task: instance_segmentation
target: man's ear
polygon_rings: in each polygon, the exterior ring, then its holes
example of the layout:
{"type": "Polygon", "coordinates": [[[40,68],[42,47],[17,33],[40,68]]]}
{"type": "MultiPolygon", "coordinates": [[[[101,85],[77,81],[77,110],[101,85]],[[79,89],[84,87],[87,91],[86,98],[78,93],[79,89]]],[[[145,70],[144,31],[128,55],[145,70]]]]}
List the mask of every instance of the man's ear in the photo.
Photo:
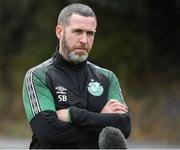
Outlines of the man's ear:
{"type": "Polygon", "coordinates": [[[63,32],[63,27],[59,25],[57,25],[56,28],[56,35],[59,40],[61,39],[63,32]]]}

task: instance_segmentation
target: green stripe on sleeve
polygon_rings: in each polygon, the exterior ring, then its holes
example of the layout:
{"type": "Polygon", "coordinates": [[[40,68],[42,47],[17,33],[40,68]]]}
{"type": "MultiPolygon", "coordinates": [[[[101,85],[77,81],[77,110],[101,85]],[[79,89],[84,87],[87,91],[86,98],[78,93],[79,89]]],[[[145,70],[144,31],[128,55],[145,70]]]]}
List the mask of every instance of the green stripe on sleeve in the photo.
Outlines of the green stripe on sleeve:
{"type": "Polygon", "coordinates": [[[108,100],[112,99],[116,99],[120,101],[121,103],[125,103],[125,101],[124,100],[121,92],[122,92],[120,87],[119,82],[117,78],[114,74],[113,72],[111,75],[111,77],[109,77],[110,81],[109,91],[108,96],[108,100]]]}
{"type": "Polygon", "coordinates": [[[29,121],[37,114],[42,111],[49,110],[55,111],[55,106],[54,102],[53,97],[49,89],[45,83],[45,73],[41,72],[38,70],[40,72],[36,72],[32,69],[33,70],[28,71],[25,78],[23,88],[23,100],[24,106],[28,120],[29,121]]]}

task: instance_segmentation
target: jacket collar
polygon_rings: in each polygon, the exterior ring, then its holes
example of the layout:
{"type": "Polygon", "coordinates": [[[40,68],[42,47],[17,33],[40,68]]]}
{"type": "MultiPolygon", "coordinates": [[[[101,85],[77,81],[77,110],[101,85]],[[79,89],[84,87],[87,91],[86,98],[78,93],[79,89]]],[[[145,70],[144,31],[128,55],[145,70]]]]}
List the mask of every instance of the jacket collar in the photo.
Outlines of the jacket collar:
{"type": "Polygon", "coordinates": [[[56,51],[53,55],[52,59],[53,57],[53,64],[54,64],[56,68],[63,68],[61,67],[69,68],[71,70],[77,71],[82,69],[87,66],[87,61],[85,61],[75,64],[64,59],[62,55],[60,54],[58,50],[59,48],[57,45],[56,51]]]}

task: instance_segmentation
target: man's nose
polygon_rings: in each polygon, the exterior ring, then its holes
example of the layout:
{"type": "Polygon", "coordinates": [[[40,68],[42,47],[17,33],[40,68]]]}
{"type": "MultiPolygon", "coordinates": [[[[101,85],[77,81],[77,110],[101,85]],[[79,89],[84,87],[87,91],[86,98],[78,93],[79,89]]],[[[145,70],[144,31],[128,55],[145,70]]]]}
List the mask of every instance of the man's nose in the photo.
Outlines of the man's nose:
{"type": "Polygon", "coordinates": [[[86,32],[83,32],[80,38],[80,43],[84,43],[85,45],[87,42],[87,36],[86,32]]]}

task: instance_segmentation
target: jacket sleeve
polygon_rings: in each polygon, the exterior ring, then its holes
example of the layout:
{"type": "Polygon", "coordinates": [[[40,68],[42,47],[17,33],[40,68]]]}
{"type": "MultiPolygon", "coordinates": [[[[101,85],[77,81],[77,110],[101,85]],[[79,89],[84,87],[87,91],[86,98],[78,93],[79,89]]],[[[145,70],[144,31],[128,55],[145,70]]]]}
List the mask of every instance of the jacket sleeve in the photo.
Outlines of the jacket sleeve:
{"type": "Polygon", "coordinates": [[[51,111],[44,111],[39,113],[30,121],[30,124],[33,132],[41,142],[46,143],[53,145],[66,144],[75,144],[85,142],[90,140],[91,138],[92,140],[91,134],[76,127],[75,126],[57,119],[57,116],[55,112],[51,111]]]}
{"type": "Polygon", "coordinates": [[[120,129],[126,138],[128,138],[130,134],[131,130],[131,124],[129,112],[128,114],[124,114],[106,113],[98,113],[87,111],[86,109],[82,109],[75,106],[71,106],[69,110],[71,118],[72,123],[83,128],[84,129],[88,131],[95,132],[93,133],[99,134],[104,127],[109,126],[115,127],[120,129]]]}
{"type": "Polygon", "coordinates": [[[42,72],[41,73],[37,72],[36,72],[32,69],[27,72],[27,73],[25,77],[23,88],[23,100],[25,111],[33,132],[38,138],[41,142],[52,144],[71,143],[79,143],[88,140],[88,138],[90,138],[89,134],[85,131],[82,130],[71,124],[66,123],[58,119],[57,114],[56,116],[56,111],[54,102],[53,97],[49,89],[46,85],[45,83],[45,79],[42,72]]]}
{"type": "MultiPolygon", "coordinates": [[[[122,132],[126,138],[128,138],[130,134],[131,130],[131,126],[130,113],[124,114],[118,114],[112,113],[110,114],[91,112],[85,109],[82,109],[74,106],[72,107],[71,107],[69,111],[72,122],[73,123],[84,128],[88,131],[92,131],[93,132],[98,133],[106,126],[110,126],[119,128],[122,132]]],[[[107,100],[113,99],[117,99],[120,102],[126,105],[126,104],[123,98],[122,93],[119,82],[117,78],[113,72],[109,71],[104,74],[109,80],[109,84],[108,95],[107,100]]]]}

